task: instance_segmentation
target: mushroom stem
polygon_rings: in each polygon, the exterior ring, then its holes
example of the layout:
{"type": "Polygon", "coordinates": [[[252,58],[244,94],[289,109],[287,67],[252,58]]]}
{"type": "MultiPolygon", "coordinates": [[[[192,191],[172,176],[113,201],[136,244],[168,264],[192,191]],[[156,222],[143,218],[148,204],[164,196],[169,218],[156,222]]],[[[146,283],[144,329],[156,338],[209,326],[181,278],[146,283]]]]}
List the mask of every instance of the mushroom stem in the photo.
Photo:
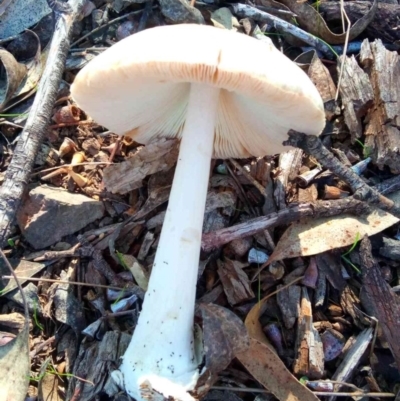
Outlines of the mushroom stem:
{"type": "Polygon", "coordinates": [[[120,369],[123,375],[125,388],[129,395],[138,400],[144,400],[149,391],[154,390],[177,401],[185,401],[194,399],[186,392],[195,388],[199,373],[199,362],[196,355],[193,332],[195,297],[201,244],[202,229],[214,140],[217,111],[220,89],[202,84],[192,84],[191,88],[186,120],[182,135],[179,156],[166,214],[152,271],[142,310],[130,344],[123,358],[123,362],[120,369]]]}

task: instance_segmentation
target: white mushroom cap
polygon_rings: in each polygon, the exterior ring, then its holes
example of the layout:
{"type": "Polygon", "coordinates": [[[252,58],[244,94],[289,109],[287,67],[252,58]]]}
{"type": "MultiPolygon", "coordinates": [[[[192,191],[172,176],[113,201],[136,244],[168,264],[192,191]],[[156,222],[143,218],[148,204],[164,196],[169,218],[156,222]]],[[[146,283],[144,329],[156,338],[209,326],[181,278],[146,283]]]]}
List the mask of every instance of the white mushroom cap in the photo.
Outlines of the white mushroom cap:
{"type": "Polygon", "coordinates": [[[71,88],[72,97],[83,110],[98,123],[118,134],[131,136],[135,141],[144,144],[150,143],[156,137],[180,137],[185,120],[191,83],[203,83],[221,88],[215,129],[214,158],[261,156],[278,153],[284,150],[282,143],[287,137],[288,130],[292,129],[308,134],[320,135],[325,123],[323,102],[316,88],[306,74],[295,64],[275,48],[272,42],[268,43],[235,32],[202,25],[183,24],[148,29],[124,39],[97,57],[81,70],[71,88]]]}

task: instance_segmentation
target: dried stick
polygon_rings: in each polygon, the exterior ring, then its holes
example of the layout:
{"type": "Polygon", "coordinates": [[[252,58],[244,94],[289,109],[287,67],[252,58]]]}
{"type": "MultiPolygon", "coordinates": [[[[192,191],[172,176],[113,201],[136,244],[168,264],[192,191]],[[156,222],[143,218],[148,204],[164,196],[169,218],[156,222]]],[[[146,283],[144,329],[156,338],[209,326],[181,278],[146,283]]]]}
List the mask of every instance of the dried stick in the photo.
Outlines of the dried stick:
{"type": "Polygon", "coordinates": [[[360,250],[360,260],[362,268],[363,282],[363,287],[364,293],[368,300],[368,304],[372,307],[373,312],[373,316],[377,318],[386,340],[392,353],[398,368],[400,369],[400,345],[398,339],[398,335],[400,327],[400,302],[398,297],[384,278],[379,265],[372,255],[372,247],[370,241],[366,235],[361,241],[360,250]]]}
{"type": "Polygon", "coordinates": [[[329,170],[347,183],[348,183],[354,193],[353,195],[355,199],[361,200],[369,203],[389,212],[398,217],[400,216],[400,212],[393,201],[380,194],[377,190],[367,185],[352,169],[345,166],[327,149],[324,146],[318,137],[312,135],[308,135],[291,130],[289,133],[289,140],[285,141],[284,145],[294,146],[303,150],[308,154],[316,158],[321,165],[329,170]]]}
{"type": "Polygon", "coordinates": [[[238,3],[230,4],[233,13],[242,18],[248,18],[271,24],[277,29],[284,32],[289,33],[305,42],[314,48],[324,53],[327,57],[332,58],[333,54],[332,50],[323,42],[314,36],[286,21],[268,13],[251,6],[238,3]]]}
{"type": "Polygon", "coordinates": [[[68,12],[58,10],[54,13],[58,15],[46,65],[33,103],[27,121],[16,146],[13,157],[5,175],[5,179],[0,189],[0,247],[4,247],[15,219],[16,214],[19,207],[34,164],[35,158],[48,126],[62,75],[67,55],[70,45],[70,39],[74,23],[80,15],[85,0],[69,0],[68,12]]]}
{"type": "Polygon", "coordinates": [[[358,215],[368,212],[369,208],[367,204],[350,197],[349,198],[333,201],[318,201],[314,203],[294,204],[288,206],[287,208],[275,213],[253,219],[241,224],[211,232],[203,235],[202,240],[202,249],[205,251],[210,251],[236,239],[247,237],[270,228],[285,224],[288,224],[303,218],[310,217],[322,217],[335,216],[344,213],[350,213],[358,215]]]}

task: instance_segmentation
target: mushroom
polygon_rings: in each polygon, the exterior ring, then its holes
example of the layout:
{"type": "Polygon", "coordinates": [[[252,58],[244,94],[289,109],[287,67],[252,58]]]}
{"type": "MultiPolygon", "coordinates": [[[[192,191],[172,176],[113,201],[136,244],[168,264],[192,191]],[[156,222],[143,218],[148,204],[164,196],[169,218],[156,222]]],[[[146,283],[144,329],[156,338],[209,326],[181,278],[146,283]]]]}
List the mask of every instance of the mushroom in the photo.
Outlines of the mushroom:
{"type": "Polygon", "coordinates": [[[145,144],[160,136],[181,138],[180,151],[166,214],[148,287],[138,322],[120,368],[122,384],[129,395],[138,400],[152,400],[155,392],[179,401],[193,400],[189,392],[195,388],[198,377],[200,361],[195,353],[193,328],[196,285],[201,243],[203,218],[212,158],[239,158],[279,153],[284,149],[282,143],[287,137],[288,130],[293,129],[308,134],[320,135],[325,123],[323,103],[318,91],[304,72],[275,48],[271,42],[259,41],[246,35],[208,26],[183,24],[148,29],[124,39],[97,57],[79,72],[71,88],[72,96],[79,106],[95,120],[117,134],[130,136],[137,142],[145,144]]]}

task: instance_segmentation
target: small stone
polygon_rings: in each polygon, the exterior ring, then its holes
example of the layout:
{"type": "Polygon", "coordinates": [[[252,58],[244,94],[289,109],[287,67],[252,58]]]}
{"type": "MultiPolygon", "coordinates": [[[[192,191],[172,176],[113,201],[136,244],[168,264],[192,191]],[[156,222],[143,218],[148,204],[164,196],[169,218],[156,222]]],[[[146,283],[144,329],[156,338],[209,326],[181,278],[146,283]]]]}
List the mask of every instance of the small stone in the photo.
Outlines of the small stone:
{"type": "Polygon", "coordinates": [[[57,242],[52,249],[54,251],[65,251],[70,249],[72,245],[67,242],[57,242]]]}
{"type": "Polygon", "coordinates": [[[131,35],[135,32],[137,28],[137,24],[133,21],[126,21],[119,26],[116,32],[116,37],[117,41],[119,41],[131,35]]]}
{"type": "Polygon", "coordinates": [[[180,23],[188,23],[205,24],[204,18],[199,10],[189,5],[186,1],[182,0],[161,0],[159,1],[161,12],[168,21],[175,24],[180,23]]]}
{"type": "Polygon", "coordinates": [[[268,258],[268,255],[263,251],[253,248],[249,251],[248,258],[248,262],[251,263],[263,264],[267,262],[268,258]]]}
{"type": "Polygon", "coordinates": [[[104,208],[103,203],[92,199],[80,194],[71,193],[65,190],[44,185],[36,188],[30,191],[29,197],[24,203],[17,216],[18,224],[25,239],[36,249],[41,249],[60,241],[64,236],[75,233],[92,222],[102,217],[104,213],[104,208]]]}

